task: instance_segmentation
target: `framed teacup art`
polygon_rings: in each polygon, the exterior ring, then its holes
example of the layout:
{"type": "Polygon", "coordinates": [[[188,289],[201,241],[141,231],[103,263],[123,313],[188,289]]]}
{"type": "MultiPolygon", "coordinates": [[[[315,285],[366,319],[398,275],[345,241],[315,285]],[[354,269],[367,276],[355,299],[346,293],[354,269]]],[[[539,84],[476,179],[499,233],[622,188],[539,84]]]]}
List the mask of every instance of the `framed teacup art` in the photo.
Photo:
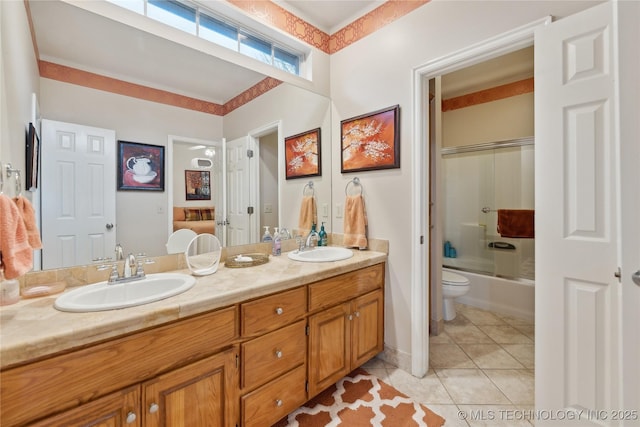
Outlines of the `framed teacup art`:
{"type": "Polygon", "coordinates": [[[124,141],[118,141],[118,191],[128,190],[145,191],[164,191],[165,172],[164,159],[164,151],[165,147],[161,146],[124,141]]]}

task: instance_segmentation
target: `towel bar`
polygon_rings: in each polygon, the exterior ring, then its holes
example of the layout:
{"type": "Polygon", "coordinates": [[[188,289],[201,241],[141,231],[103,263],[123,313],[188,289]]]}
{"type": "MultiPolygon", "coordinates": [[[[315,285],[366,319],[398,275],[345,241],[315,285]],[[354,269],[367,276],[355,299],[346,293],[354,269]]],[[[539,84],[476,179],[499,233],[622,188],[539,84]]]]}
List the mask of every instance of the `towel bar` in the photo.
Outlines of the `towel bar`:
{"type": "Polygon", "coordinates": [[[349,185],[352,184],[357,187],[360,187],[360,192],[359,194],[361,195],[363,191],[363,187],[358,177],[354,177],[353,179],[346,184],[345,189],[345,195],[349,195],[348,193],[349,185]]]}

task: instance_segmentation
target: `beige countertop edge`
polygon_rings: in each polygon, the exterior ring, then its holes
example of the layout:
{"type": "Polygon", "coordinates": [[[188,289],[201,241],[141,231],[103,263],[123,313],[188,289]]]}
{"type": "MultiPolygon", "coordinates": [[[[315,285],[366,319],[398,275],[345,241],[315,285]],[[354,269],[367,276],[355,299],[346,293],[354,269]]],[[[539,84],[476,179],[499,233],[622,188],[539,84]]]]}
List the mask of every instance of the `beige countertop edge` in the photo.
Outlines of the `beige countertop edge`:
{"type": "MultiPolygon", "coordinates": [[[[387,253],[382,252],[354,250],[354,256],[347,260],[328,263],[307,263],[292,261],[285,255],[278,257],[270,256],[269,263],[249,268],[227,268],[222,265],[214,275],[198,277],[193,288],[177,296],[145,305],[125,309],[86,313],[67,313],[56,310],[52,305],[58,295],[31,299],[24,299],[15,304],[0,308],[0,368],[4,369],[58,353],[63,352],[213,310],[233,305],[247,300],[303,285],[387,261],[387,253]]],[[[177,270],[183,273],[189,274],[189,270],[177,270]]]]}

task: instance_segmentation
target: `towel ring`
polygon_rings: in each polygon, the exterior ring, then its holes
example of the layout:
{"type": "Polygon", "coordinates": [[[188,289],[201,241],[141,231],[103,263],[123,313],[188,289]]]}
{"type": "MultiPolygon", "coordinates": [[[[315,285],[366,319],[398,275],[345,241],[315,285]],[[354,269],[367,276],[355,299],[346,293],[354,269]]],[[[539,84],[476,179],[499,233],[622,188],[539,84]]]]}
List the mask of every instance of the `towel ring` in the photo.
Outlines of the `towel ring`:
{"type": "Polygon", "coordinates": [[[349,189],[349,185],[353,183],[354,187],[359,187],[360,189],[360,191],[358,195],[362,195],[363,191],[363,187],[358,177],[354,177],[353,179],[346,184],[345,189],[345,195],[349,195],[348,191],[349,189]]]}
{"type": "Polygon", "coordinates": [[[312,181],[310,181],[304,186],[303,191],[303,197],[304,195],[305,197],[307,188],[309,188],[311,191],[311,196],[313,197],[315,196],[315,192],[314,185],[312,181]]]}

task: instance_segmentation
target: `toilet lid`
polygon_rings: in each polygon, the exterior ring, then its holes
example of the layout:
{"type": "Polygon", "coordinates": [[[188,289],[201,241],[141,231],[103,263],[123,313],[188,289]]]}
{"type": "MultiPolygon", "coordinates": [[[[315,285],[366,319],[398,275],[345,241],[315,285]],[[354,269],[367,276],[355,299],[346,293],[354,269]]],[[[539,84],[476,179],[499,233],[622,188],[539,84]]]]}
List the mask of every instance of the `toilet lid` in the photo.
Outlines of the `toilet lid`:
{"type": "Polygon", "coordinates": [[[465,277],[461,275],[447,271],[442,271],[442,281],[447,284],[456,286],[465,285],[469,284],[469,280],[465,277]]]}

